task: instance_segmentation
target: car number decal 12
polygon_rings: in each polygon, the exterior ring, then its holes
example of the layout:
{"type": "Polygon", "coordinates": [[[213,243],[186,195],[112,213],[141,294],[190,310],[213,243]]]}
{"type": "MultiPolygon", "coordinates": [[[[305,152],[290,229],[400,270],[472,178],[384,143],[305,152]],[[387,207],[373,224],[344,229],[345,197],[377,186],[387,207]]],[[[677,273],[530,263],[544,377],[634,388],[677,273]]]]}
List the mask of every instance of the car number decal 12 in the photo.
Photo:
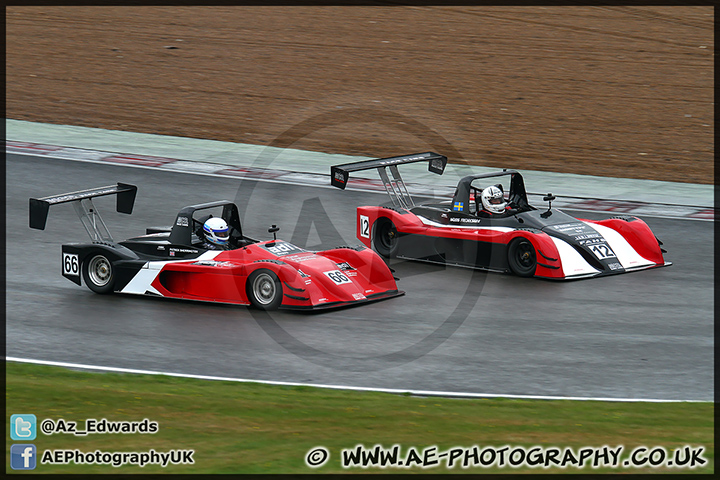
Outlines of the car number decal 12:
{"type": "Polygon", "coordinates": [[[360,236],[366,238],[370,239],[370,232],[369,217],[364,215],[360,215],[359,217],[360,229],[360,236]]]}
{"type": "Polygon", "coordinates": [[[603,260],[609,258],[615,258],[616,256],[612,249],[605,243],[597,243],[589,246],[590,250],[600,259],[603,260]]]}
{"type": "Polygon", "coordinates": [[[340,285],[342,284],[351,283],[351,281],[345,274],[338,270],[332,270],[334,271],[322,272],[327,276],[336,284],[340,285]]]}
{"type": "Polygon", "coordinates": [[[62,270],[64,275],[71,275],[75,276],[79,275],[79,259],[77,254],[67,253],[63,253],[62,260],[62,270]]]}

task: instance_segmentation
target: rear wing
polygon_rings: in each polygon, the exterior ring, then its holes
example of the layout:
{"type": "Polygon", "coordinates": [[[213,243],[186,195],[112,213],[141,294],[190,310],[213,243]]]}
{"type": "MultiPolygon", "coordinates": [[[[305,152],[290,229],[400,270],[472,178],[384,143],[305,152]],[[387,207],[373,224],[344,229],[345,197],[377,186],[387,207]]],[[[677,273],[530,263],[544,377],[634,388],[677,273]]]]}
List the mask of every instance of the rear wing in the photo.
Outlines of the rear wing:
{"type": "Polygon", "coordinates": [[[428,161],[428,171],[442,175],[447,163],[447,157],[433,152],[425,152],[409,155],[383,158],[344,164],[331,167],[331,184],[338,188],[345,189],[348,181],[350,172],[365,170],[376,168],[385,187],[393,202],[397,207],[408,208],[415,205],[397,169],[397,165],[424,161],[428,161]],[[388,169],[392,176],[392,180],[388,175],[388,169]]]}
{"type": "Polygon", "coordinates": [[[29,228],[44,230],[50,206],[63,203],[72,203],[74,208],[87,232],[94,241],[106,240],[112,241],[110,234],[92,202],[92,198],[109,195],[117,195],[116,204],[116,210],[120,213],[131,214],[132,212],[137,191],[137,186],[118,182],[117,185],[113,185],[50,196],[38,199],[34,198],[29,198],[29,228]]]}

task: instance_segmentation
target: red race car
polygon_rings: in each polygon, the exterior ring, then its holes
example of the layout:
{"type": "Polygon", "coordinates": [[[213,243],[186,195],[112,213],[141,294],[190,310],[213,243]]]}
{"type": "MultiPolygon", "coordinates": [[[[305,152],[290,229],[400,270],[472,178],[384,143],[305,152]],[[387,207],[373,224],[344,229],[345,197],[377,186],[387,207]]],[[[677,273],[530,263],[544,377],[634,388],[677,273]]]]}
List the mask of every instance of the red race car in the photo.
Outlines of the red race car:
{"type": "MultiPolygon", "coordinates": [[[[117,212],[132,214],[137,186],[120,183],[115,185],[30,200],[30,227],[44,230],[50,205],[71,202],[93,243],[85,244],[66,244],[62,246],[62,275],[80,285],[82,281],[97,294],[115,292],[255,306],[264,310],[280,308],[313,310],[360,304],[402,295],[388,266],[375,252],[363,246],[341,246],[325,251],[309,251],[282,240],[258,241],[243,235],[236,204],[228,201],[220,201],[184,207],[179,212],[172,227],[150,227],[144,235],[118,242],[114,241],[92,202],[92,198],[105,195],[117,195],[117,212]]],[[[273,225],[268,231],[274,235],[279,229],[273,225]]]]}
{"type": "Polygon", "coordinates": [[[395,257],[503,272],[510,272],[523,277],[541,277],[551,279],[574,279],[616,274],[670,265],[662,256],[666,252],[645,222],[634,216],[616,216],[600,221],[579,219],[552,208],[553,194],[548,194],[543,200],[549,202],[546,210],[529,205],[522,175],[514,170],[467,176],[460,180],[452,199],[415,205],[396,167],[401,164],[428,161],[431,173],[443,174],[447,161],[447,157],[431,152],[364,161],[331,167],[331,184],[342,189],[346,187],[351,172],[377,168],[393,205],[357,207],[357,236],[366,246],[372,246],[385,258],[395,257]]]}

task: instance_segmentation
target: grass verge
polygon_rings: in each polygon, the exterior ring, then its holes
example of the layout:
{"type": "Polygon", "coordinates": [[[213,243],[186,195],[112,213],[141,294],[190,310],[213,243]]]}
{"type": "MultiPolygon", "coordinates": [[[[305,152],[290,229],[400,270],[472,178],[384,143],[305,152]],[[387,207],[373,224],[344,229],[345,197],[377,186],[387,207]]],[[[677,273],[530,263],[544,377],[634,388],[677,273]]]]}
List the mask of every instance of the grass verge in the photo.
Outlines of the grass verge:
{"type": "Polygon", "coordinates": [[[62,368],[6,362],[6,423],[12,414],[35,414],[39,425],[44,419],[75,421],[82,431],[88,418],[139,422],[146,418],[159,424],[157,434],[38,435],[35,440],[20,442],[10,439],[10,428],[6,428],[6,472],[11,474],[10,451],[11,443],[34,443],[40,459],[46,450],[65,449],[86,452],[133,452],[193,449],[193,465],[146,466],[76,465],[38,464],[35,473],[385,473],[522,473],[714,473],[714,407],[712,403],[611,403],[588,401],[542,401],[538,400],[425,398],[369,392],[363,393],[303,387],[287,387],[145,375],[79,372],[62,368]],[[676,449],[705,447],[701,456],[707,462],[693,469],[663,466],[592,468],[588,459],[583,467],[534,466],[461,468],[463,456],[457,458],[454,469],[447,469],[447,457],[428,470],[417,466],[382,469],[378,467],[343,469],[340,463],[341,451],[361,444],[370,448],[378,444],[388,449],[399,444],[401,458],[407,458],[413,446],[421,456],[427,447],[438,446],[434,457],[455,447],[510,447],[506,454],[516,447],[558,447],[562,459],[568,446],[577,454],[582,447],[623,447],[620,460],[628,459],[634,447],[662,447],[671,458],[676,449]],[[329,461],[315,470],[305,465],[305,455],[318,445],[329,449],[329,461]]]}

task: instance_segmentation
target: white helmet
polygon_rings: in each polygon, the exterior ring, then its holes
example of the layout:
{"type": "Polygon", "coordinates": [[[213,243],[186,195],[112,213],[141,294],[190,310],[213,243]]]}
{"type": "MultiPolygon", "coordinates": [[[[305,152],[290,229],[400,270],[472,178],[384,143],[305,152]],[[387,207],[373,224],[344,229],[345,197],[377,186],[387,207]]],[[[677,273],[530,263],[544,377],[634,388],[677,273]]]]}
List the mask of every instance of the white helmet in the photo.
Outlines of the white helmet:
{"type": "Polygon", "coordinates": [[[505,211],[506,202],[505,202],[502,191],[497,186],[491,186],[483,189],[481,196],[483,208],[489,212],[499,214],[505,211]]]}
{"type": "Polygon", "coordinates": [[[227,244],[229,236],[229,227],[224,219],[217,217],[207,219],[203,226],[203,231],[207,240],[211,243],[221,246],[227,244]]]}

